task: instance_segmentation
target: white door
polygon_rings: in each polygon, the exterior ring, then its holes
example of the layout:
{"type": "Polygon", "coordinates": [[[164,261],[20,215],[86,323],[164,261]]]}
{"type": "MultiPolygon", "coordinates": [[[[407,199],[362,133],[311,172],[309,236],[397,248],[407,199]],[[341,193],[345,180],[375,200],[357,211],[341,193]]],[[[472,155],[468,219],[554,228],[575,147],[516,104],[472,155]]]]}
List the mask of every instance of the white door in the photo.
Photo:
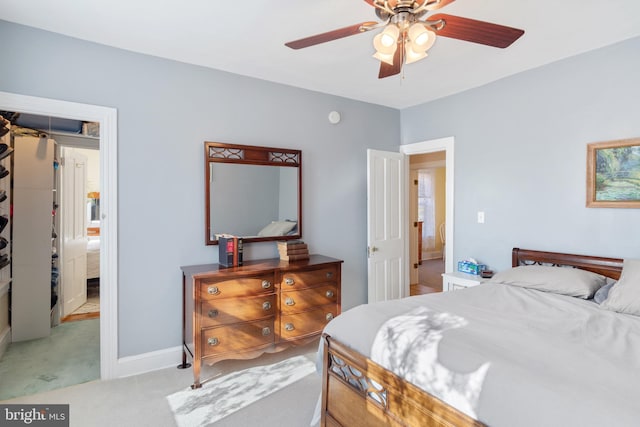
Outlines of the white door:
{"type": "Polygon", "coordinates": [[[87,199],[86,190],[87,171],[86,170],[87,158],[72,148],[62,146],[61,153],[60,194],[60,204],[59,208],[60,224],[59,236],[60,240],[60,280],[62,292],[62,317],[70,314],[87,301],[86,286],[87,239],[86,230],[86,203],[87,199]]]}
{"type": "Polygon", "coordinates": [[[368,200],[367,205],[368,227],[368,302],[371,303],[409,296],[408,269],[408,263],[406,259],[405,218],[404,188],[406,177],[404,172],[405,168],[405,156],[400,153],[386,152],[374,150],[367,150],[367,190],[368,200]]]}

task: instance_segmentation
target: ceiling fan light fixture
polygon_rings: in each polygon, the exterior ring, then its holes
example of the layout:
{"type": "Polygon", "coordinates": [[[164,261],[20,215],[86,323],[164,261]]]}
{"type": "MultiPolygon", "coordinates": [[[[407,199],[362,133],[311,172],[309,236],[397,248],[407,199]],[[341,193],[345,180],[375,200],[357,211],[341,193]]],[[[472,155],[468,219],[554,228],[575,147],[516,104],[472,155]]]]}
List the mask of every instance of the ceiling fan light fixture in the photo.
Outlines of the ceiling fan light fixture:
{"type": "Polygon", "coordinates": [[[405,64],[410,64],[418,61],[427,57],[427,53],[423,51],[416,51],[410,46],[412,45],[408,43],[405,47],[405,64]]]}
{"type": "Polygon", "coordinates": [[[390,54],[394,52],[395,50],[395,45],[387,45],[383,44],[382,40],[383,38],[383,34],[379,34],[374,37],[373,42],[374,47],[376,51],[385,54],[390,54]]]}
{"type": "Polygon", "coordinates": [[[436,37],[435,32],[432,31],[426,28],[424,24],[420,23],[415,23],[408,29],[408,37],[411,42],[413,50],[425,52],[432,47],[435,41],[436,37]]]}
{"type": "Polygon", "coordinates": [[[385,45],[389,45],[397,43],[398,38],[400,34],[400,31],[397,25],[391,24],[385,27],[381,34],[383,35],[383,42],[385,45]]]}
{"type": "Polygon", "coordinates": [[[382,32],[375,36],[373,41],[374,47],[378,53],[394,55],[393,54],[397,48],[397,44],[398,38],[400,34],[399,28],[395,25],[391,24],[386,27],[382,32]]]}
{"type": "Polygon", "coordinates": [[[375,58],[390,65],[393,65],[394,53],[396,52],[389,54],[385,54],[380,52],[376,52],[373,56],[375,58]]]}

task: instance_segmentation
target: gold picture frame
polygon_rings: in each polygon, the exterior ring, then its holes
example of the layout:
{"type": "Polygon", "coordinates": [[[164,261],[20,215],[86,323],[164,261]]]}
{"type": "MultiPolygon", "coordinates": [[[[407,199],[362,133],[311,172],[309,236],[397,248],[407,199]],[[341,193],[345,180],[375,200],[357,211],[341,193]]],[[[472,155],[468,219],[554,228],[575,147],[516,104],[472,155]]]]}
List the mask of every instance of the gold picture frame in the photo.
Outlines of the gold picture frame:
{"type": "Polygon", "coordinates": [[[640,138],[591,143],[587,145],[587,197],[586,206],[596,208],[640,208],[640,138]]]}

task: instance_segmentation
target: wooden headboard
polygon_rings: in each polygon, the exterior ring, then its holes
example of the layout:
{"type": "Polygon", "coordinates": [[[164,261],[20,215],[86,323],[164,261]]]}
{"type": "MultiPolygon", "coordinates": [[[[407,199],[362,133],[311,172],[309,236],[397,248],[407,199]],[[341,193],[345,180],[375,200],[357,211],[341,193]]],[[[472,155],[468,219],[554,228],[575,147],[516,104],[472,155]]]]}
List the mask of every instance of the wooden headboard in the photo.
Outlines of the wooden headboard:
{"type": "Polygon", "coordinates": [[[592,256],[569,254],[513,248],[512,253],[512,267],[530,264],[549,264],[563,266],[571,266],[600,274],[618,280],[621,274],[623,263],[622,259],[609,258],[592,256]]]}

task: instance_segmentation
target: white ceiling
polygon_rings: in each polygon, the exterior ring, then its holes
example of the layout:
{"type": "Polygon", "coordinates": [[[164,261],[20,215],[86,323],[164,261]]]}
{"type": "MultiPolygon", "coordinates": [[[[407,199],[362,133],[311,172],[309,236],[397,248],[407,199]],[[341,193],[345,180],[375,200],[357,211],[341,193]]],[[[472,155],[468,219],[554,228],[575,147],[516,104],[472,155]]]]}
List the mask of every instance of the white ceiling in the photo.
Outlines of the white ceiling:
{"type": "Polygon", "coordinates": [[[525,35],[505,50],[439,37],[426,59],[404,67],[402,74],[381,80],[377,78],[380,63],[371,57],[373,33],[365,33],[296,51],[283,46],[285,42],[365,21],[377,21],[374,9],[363,0],[264,0],[238,1],[203,0],[92,0],[0,0],[1,19],[125,49],[377,104],[398,108],[408,107],[476,87],[515,73],[640,35],[640,0],[560,0],[550,1],[516,0],[459,0],[437,11],[524,29],[525,35]]]}

